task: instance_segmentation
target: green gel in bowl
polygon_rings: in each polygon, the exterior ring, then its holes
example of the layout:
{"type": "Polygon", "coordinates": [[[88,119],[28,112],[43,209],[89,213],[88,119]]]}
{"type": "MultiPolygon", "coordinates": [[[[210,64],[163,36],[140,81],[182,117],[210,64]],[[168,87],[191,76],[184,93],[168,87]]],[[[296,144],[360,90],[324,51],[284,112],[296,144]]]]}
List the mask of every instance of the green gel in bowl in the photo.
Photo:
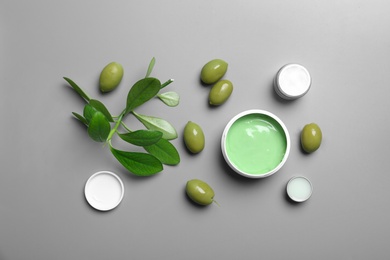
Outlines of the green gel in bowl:
{"type": "Polygon", "coordinates": [[[271,113],[263,110],[249,110],[241,113],[232,118],[225,128],[222,138],[221,146],[224,157],[229,166],[235,171],[243,176],[253,178],[261,178],[269,176],[278,171],[283,165],[287,159],[290,148],[290,140],[288,132],[282,121],[277,117],[271,113]]]}

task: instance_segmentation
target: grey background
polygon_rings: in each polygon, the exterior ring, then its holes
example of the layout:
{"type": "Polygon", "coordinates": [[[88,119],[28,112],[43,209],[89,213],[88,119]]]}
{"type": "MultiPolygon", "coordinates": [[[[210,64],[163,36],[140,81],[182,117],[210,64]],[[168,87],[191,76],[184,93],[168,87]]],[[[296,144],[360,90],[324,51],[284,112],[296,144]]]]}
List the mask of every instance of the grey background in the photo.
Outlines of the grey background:
{"type": "MultiPolygon", "coordinates": [[[[0,57],[1,117],[0,232],[0,259],[302,259],[386,259],[390,257],[389,198],[389,113],[390,2],[384,0],[228,1],[217,0],[119,1],[15,1],[3,0],[0,4],[0,57]],[[163,81],[173,77],[176,81],[167,88],[180,94],[181,102],[177,108],[168,108],[156,99],[140,108],[139,112],[165,118],[176,127],[180,135],[174,142],[181,155],[181,164],[175,167],[166,166],[162,173],[150,178],[138,178],[126,172],[103,146],[89,139],[85,130],[71,115],[71,111],[82,112],[83,102],[65,83],[63,76],[71,77],[92,96],[104,102],[114,115],[120,113],[131,85],[143,76],[151,57],[157,57],[153,75],[163,81]],[[289,159],[277,174],[262,180],[245,179],[229,170],[220,152],[220,137],[227,122],[237,113],[252,108],[265,109],[279,116],[290,130],[292,145],[289,159]],[[94,210],[84,201],[83,190],[86,181],[95,171],[109,170],[119,174],[126,188],[123,201],[115,210],[105,213],[94,210]],[[272,89],[272,80],[278,69],[289,62],[300,63],[308,69],[313,79],[312,88],[306,96],[293,102],[284,102],[277,98],[272,89]],[[234,82],[234,91],[227,103],[217,109],[207,106],[208,87],[200,85],[199,74],[202,65],[214,58],[222,58],[230,64],[225,78],[234,82]],[[193,178],[203,179],[214,188],[219,206],[197,207],[186,198],[184,191],[185,182],[193,178]],[[97,87],[98,76],[102,68],[110,61],[121,62],[126,72],[120,87],[109,95],[100,94],[97,87]],[[285,196],[285,184],[294,175],[304,175],[313,182],[314,192],[310,200],[298,205],[289,203],[285,196]],[[206,147],[202,153],[194,156],[187,152],[182,141],[182,130],[189,119],[201,125],[206,135],[206,147]],[[300,129],[309,122],[316,122],[323,130],[323,144],[315,154],[306,155],[301,152],[299,144],[300,129]]],[[[130,125],[136,122],[130,118],[125,121],[130,125]]]]}

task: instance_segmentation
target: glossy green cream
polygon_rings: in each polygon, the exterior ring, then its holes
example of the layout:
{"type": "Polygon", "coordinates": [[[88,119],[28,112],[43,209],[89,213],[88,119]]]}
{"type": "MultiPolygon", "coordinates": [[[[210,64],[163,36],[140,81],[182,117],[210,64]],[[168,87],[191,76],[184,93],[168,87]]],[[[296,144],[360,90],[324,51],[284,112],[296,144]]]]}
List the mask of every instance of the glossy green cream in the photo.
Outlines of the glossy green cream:
{"type": "Polygon", "coordinates": [[[284,130],[277,121],[267,115],[255,114],[249,114],[240,118],[234,122],[227,133],[226,140],[226,153],[232,164],[238,169],[249,174],[260,175],[265,174],[277,167],[282,161],[286,151],[287,146],[287,142],[284,130]]]}

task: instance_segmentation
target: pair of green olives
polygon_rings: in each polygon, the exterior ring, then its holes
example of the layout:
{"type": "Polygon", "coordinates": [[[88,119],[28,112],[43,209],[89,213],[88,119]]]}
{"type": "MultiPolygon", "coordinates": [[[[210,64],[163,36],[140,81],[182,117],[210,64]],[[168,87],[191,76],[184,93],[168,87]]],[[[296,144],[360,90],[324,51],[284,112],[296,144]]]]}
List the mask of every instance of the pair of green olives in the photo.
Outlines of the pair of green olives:
{"type": "Polygon", "coordinates": [[[193,180],[188,181],[186,185],[186,193],[191,200],[200,205],[207,206],[205,205],[209,205],[213,202],[217,203],[214,199],[215,194],[212,188],[205,182],[197,179],[193,179],[193,180]]]}
{"type": "Polygon", "coordinates": [[[229,98],[232,93],[233,89],[233,84],[228,80],[220,80],[226,73],[228,67],[228,63],[223,60],[219,59],[215,59],[210,61],[204,65],[201,71],[201,80],[206,84],[214,84],[210,91],[209,96],[209,101],[210,105],[214,105],[217,106],[222,104],[229,98]]]}
{"type": "Polygon", "coordinates": [[[320,147],[322,140],[322,132],[320,128],[317,124],[313,123],[312,123],[305,125],[301,132],[301,144],[304,151],[308,153],[311,153],[315,151],[320,147]]]}
{"type": "Polygon", "coordinates": [[[205,145],[205,138],[204,133],[201,127],[197,124],[191,121],[190,121],[185,125],[183,137],[184,137],[184,142],[186,146],[189,151],[195,154],[200,152],[204,149],[205,145]]]}
{"type": "Polygon", "coordinates": [[[102,92],[109,92],[115,89],[120,83],[123,77],[124,72],[123,69],[122,65],[116,62],[112,62],[110,63],[104,67],[100,75],[99,82],[99,87],[102,92]]]}

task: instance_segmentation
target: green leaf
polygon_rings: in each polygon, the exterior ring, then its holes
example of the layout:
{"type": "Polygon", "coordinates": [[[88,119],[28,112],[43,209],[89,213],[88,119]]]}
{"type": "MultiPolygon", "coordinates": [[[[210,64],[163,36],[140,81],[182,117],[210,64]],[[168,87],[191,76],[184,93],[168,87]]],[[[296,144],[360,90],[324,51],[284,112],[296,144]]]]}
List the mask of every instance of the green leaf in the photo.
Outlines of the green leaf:
{"type": "Polygon", "coordinates": [[[82,116],[79,114],[75,112],[72,112],[72,113],[74,116],[76,118],[83,123],[83,124],[88,125],[88,121],[82,116]]]}
{"type": "Polygon", "coordinates": [[[147,72],[145,78],[149,77],[154,67],[155,63],[155,58],[153,57],[149,64],[147,72]]]}
{"type": "Polygon", "coordinates": [[[118,132],[119,137],[123,140],[134,145],[141,146],[145,146],[154,144],[159,141],[162,137],[162,133],[158,131],[148,130],[138,130],[136,131],[123,134],[119,133],[118,132]]]}
{"type": "Polygon", "coordinates": [[[179,164],[180,160],[180,157],[178,152],[174,146],[174,145],[169,142],[168,140],[164,139],[160,139],[157,143],[149,146],[145,146],[144,149],[148,152],[153,155],[157,158],[164,164],[171,165],[175,165],[179,164]]]}
{"type": "Polygon", "coordinates": [[[93,116],[97,111],[96,109],[89,104],[86,104],[84,107],[83,113],[84,117],[86,120],[88,124],[91,120],[93,116]]]}
{"type": "Polygon", "coordinates": [[[114,121],[110,113],[106,107],[103,103],[97,100],[93,99],[92,98],[89,102],[90,105],[98,111],[102,112],[105,115],[109,122],[114,122],[114,121]]]}
{"type": "Polygon", "coordinates": [[[157,97],[167,105],[171,107],[174,107],[178,105],[179,103],[180,98],[178,94],[178,93],[171,91],[172,92],[167,92],[160,94],[157,95],[157,97]]]}
{"type": "Polygon", "coordinates": [[[163,170],[163,166],[161,162],[157,158],[152,155],[146,153],[121,151],[114,148],[110,145],[110,149],[115,158],[129,171],[136,175],[141,176],[148,176],[153,175],[163,170]]]}
{"type": "Polygon", "coordinates": [[[137,114],[137,113],[133,111],[133,113],[138,120],[148,129],[162,132],[163,134],[162,138],[170,140],[173,139],[177,138],[177,133],[175,129],[170,123],[163,119],[156,117],[149,116],[137,114]]]}
{"type": "Polygon", "coordinates": [[[75,91],[85,100],[88,101],[90,100],[90,98],[76,83],[70,79],[66,77],[64,77],[64,78],[75,91]]]}
{"type": "Polygon", "coordinates": [[[108,120],[104,115],[104,114],[98,111],[94,113],[92,118],[89,123],[88,130],[88,135],[95,141],[100,142],[104,142],[106,141],[111,129],[111,126],[108,120]]]}
{"type": "Polygon", "coordinates": [[[143,104],[147,101],[156,96],[160,89],[161,84],[159,80],[155,78],[145,78],[136,82],[132,87],[129,92],[127,97],[126,114],[130,112],[135,108],[143,104]]]}

